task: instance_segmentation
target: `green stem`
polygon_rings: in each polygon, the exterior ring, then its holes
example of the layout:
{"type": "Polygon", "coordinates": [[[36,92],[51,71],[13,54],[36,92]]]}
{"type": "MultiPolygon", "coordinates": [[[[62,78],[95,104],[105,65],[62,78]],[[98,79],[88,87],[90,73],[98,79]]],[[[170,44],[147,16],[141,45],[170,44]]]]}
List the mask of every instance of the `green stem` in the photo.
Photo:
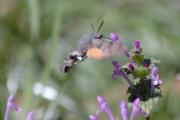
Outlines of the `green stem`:
{"type": "MultiPolygon", "coordinates": [[[[55,8],[54,21],[52,27],[51,43],[49,50],[48,48],[47,59],[44,70],[43,69],[42,77],[40,82],[44,85],[47,84],[48,80],[49,80],[52,68],[52,62],[54,55],[57,45],[58,38],[61,26],[61,20],[63,15],[63,11],[64,7],[62,3],[64,3],[60,0],[56,7],[55,8]]],[[[42,101],[41,100],[40,98],[37,98],[36,103],[35,102],[33,108],[38,105],[40,105],[38,104],[42,101]]]]}
{"type": "Polygon", "coordinates": [[[30,27],[31,35],[32,39],[30,40],[35,40],[33,39],[38,38],[39,34],[40,26],[40,10],[39,6],[40,8],[39,1],[40,0],[27,0],[29,9],[29,17],[30,27]]]}
{"type": "Polygon", "coordinates": [[[54,23],[52,27],[53,27],[51,39],[52,40],[51,43],[48,53],[47,60],[43,73],[42,78],[42,83],[45,84],[46,84],[49,78],[51,70],[51,66],[54,53],[57,46],[57,42],[60,29],[62,16],[63,12],[62,0],[57,7],[57,8],[54,18],[54,23]]]}

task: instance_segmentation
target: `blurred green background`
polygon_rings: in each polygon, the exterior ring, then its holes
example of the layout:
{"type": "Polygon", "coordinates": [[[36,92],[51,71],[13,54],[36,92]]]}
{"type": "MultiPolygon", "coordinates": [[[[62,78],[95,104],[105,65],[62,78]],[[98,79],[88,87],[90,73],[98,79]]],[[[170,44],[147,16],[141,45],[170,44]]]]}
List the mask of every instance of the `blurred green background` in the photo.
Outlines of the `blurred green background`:
{"type": "MultiPolygon", "coordinates": [[[[24,110],[20,113],[10,112],[10,120],[24,120],[24,117],[28,111],[34,111],[35,120],[88,120],[88,115],[95,112],[97,108],[96,96],[100,95],[104,96],[109,103],[117,120],[121,119],[119,113],[118,102],[121,100],[126,100],[126,95],[127,83],[121,78],[115,81],[111,80],[111,76],[113,69],[111,62],[112,59],[120,60],[123,65],[128,60],[123,56],[119,56],[100,61],[89,59],[78,65],[74,68],[70,74],[65,74],[60,71],[60,67],[63,63],[64,58],[74,46],[81,36],[92,31],[90,24],[93,24],[96,30],[102,20],[106,21],[101,30],[104,35],[108,36],[110,32],[117,32],[120,36],[124,43],[128,46],[129,50],[132,48],[133,40],[140,39],[142,42],[144,50],[147,56],[151,56],[157,59],[161,60],[160,69],[160,77],[164,82],[162,89],[163,91],[163,96],[158,105],[154,107],[151,116],[153,120],[180,120],[180,66],[180,0],[0,0],[0,118],[3,120],[7,97],[11,94],[15,94],[15,102],[24,110]]],[[[102,115],[102,120],[107,120],[107,115],[102,115]]]]}

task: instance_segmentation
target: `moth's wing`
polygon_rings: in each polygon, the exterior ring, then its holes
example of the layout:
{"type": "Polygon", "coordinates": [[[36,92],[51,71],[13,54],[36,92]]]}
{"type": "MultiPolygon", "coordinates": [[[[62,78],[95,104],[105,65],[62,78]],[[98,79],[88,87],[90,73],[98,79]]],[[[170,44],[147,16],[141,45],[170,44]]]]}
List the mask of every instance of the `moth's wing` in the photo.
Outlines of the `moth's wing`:
{"type": "Polygon", "coordinates": [[[107,57],[116,55],[120,54],[124,54],[125,51],[127,51],[126,45],[125,47],[119,40],[115,41],[109,41],[105,39],[103,40],[102,41],[100,48],[103,52],[104,57],[107,57]]]}
{"type": "Polygon", "coordinates": [[[80,39],[77,43],[75,49],[83,53],[85,53],[89,50],[88,49],[93,47],[94,46],[93,42],[92,42],[96,35],[95,33],[89,33],[91,34],[87,34],[81,37],[80,39]]]}
{"type": "Polygon", "coordinates": [[[93,46],[92,44],[91,48],[89,48],[87,52],[87,56],[95,59],[101,59],[112,56],[120,54],[125,53],[125,51],[128,49],[119,41],[110,41],[109,39],[103,38],[101,39],[93,39],[92,42],[93,46]]]}

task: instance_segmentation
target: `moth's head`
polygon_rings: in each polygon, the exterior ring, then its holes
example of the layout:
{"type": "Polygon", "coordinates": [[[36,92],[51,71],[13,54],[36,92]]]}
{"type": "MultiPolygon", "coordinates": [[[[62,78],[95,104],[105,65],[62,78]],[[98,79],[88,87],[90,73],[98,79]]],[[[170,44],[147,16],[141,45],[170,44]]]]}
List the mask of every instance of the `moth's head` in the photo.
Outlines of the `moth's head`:
{"type": "Polygon", "coordinates": [[[90,33],[89,33],[82,36],[81,38],[87,41],[89,41],[93,39],[102,39],[104,37],[103,34],[94,32],[90,33]]]}
{"type": "Polygon", "coordinates": [[[102,39],[104,37],[103,34],[95,34],[97,35],[93,38],[96,39],[102,39]]]}
{"type": "Polygon", "coordinates": [[[103,34],[94,32],[89,34],[89,38],[94,39],[102,39],[104,37],[103,34]]]}

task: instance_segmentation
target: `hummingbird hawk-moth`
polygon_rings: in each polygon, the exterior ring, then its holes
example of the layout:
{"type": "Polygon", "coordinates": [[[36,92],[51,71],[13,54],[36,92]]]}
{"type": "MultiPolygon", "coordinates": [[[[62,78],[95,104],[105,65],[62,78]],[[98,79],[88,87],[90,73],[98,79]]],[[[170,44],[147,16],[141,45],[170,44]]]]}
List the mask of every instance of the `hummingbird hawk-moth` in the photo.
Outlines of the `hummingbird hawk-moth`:
{"type": "Polygon", "coordinates": [[[81,37],[79,41],[77,43],[76,47],[68,54],[64,60],[64,63],[61,69],[64,73],[68,73],[69,71],[74,65],[83,61],[88,57],[90,57],[96,59],[100,59],[115,55],[124,53],[124,52],[126,49],[126,47],[122,44],[120,40],[118,40],[114,41],[109,38],[103,36],[103,34],[99,34],[100,27],[101,27],[103,23],[103,21],[98,29],[98,32],[95,32],[87,34],[81,37]]]}

